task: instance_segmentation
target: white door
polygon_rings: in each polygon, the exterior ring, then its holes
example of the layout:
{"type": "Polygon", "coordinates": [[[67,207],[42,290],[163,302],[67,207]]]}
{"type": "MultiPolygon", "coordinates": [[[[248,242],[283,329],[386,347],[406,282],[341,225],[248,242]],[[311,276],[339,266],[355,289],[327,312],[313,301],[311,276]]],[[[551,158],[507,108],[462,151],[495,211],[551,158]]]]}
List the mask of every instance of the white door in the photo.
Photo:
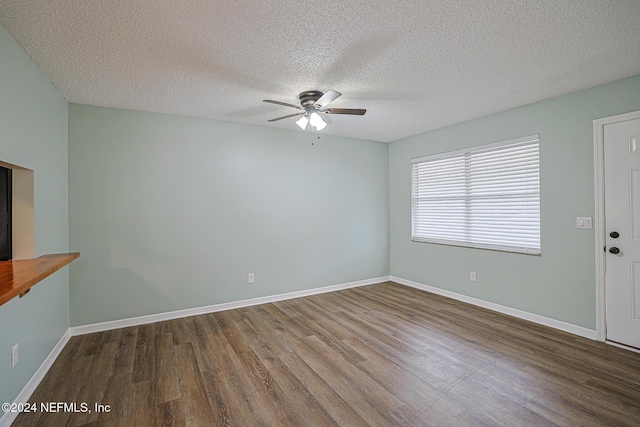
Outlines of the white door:
{"type": "Polygon", "coordinates": [[[640,119],[604,125],[605,218],[606,246],[606,335],[608,340],[634,347],[640,348],[640,119]]]}

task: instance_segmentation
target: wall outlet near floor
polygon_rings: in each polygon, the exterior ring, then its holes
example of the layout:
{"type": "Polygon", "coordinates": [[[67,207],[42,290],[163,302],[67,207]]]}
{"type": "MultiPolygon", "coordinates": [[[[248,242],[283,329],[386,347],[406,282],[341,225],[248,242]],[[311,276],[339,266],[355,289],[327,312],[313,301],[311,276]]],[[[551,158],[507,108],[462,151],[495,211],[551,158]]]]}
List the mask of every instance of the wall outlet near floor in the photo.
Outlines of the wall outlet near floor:
{"type": "Polygon", "coordinates": [[[12,368],[16,366],[18,364],[19,360],[19,345],[17,342],[11,349],[11,366],[12,368]]]}
{"type": "Polygon", "coordinates": [[[253,273],[248,273],[247,278],[247,283],[249,284],[253,284],[255,281],[255,274],[253,273]]]}
{"type": "Polygon", "coordinates": [[[475,282],[476,282],[477,278],[476,271],[470,271],[469,278],[470,281],[475,282]]]}

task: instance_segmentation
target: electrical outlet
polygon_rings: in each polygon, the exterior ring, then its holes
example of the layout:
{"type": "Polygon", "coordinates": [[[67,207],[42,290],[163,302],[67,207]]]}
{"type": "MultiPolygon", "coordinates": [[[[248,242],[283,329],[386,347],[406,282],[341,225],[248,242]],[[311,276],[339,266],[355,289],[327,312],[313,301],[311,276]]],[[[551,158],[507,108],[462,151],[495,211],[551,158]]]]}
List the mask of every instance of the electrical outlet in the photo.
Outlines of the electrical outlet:
{"type": "Polygon", "coordinates": [[[12,368],[16,366],[18,364],[19,360],[19,345],[17,342],[11,349],[11,366],[12,368]]]}
{"type": "Polygon", "coordinates": [[[477,278],[476,271],[470,271],[469,280],[473,282],[476,282],[477,278]]]}
{"type": "Polygon", "coordinates": [[[253,284],[255,281],[255,274],[253,273],[248,273],[247,278],[247,283],[249,284],[253,284]]]}

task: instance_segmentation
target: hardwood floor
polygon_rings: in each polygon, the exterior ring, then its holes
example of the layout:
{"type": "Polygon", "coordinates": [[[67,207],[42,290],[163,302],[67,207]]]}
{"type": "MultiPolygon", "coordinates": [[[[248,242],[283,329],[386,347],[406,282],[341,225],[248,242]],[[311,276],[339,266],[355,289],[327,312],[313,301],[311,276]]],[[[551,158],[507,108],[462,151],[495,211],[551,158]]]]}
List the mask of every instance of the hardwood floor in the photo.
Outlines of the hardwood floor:
{"type": "Polygon", "coordinates": [[[213,426],[217,425],[310,426],[463,426],[468,425],[515,426],[637,426],[640,422],[640,355],[394,283],[385,283],[280,302],[76,337],[72,338],[32,396],[31,402],[86,402],[91,412],[24,413],[16,419],[14,426],[104,426],[213,426]],[[110,406],[110,412],[95,412],[95,403],[110,406]]]}

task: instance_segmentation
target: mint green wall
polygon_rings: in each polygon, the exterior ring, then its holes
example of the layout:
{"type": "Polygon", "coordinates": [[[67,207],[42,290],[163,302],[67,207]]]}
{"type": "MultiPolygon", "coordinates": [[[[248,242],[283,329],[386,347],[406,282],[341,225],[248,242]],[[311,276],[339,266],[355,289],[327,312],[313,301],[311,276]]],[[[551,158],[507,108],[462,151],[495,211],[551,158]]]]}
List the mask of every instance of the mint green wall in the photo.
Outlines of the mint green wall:
{"type": "Polygon", "coordinates": [[[71,265],[71,325],[80,325],[253,298],[385,276],[389,275],[388,208],[388,144],[323,135],[319,141],[309,132],[280,130],[215,121],[70,104],[69,117],[70,243],[83,256],[71,265]],[[247,285],[247,272],[255,272],[256,284],[247,285]]]}
{"type": "Polygon", "coordinates": [[[391,275],[585,327],[595,329],[595,243],[594,230],[579,230],[575,228],[576,216],[594,217],[593,120],[640,109],[640,75],[627,79],[519,108],[392,143],[389,150],[390,194],[391,275]],[[542,257],[411,242],[410,183],[410,158],[525,136],[539,133],[541,146],[541,233],[542,257]],[[469,270],[477,271],[477,283],[469,282],[469,270]]]}
{"type": "MultiPolygon", "coordinates": [[[[68,105],[62,96],[17,44],[4,27],[0,25],[0,160],[34,170],[35,238],[35,254],[68,252],[68,192],[67,175],[68,105]]],[[[0,307],[0,402],[12,402],[69,327],[69,285],[68,268],[64,268],[36,285],[26,297],[13,299],[0,307]],[[20,349],[20,363],[12,369],[10,360],[11,348],[17,341],[20,349]]]]}

